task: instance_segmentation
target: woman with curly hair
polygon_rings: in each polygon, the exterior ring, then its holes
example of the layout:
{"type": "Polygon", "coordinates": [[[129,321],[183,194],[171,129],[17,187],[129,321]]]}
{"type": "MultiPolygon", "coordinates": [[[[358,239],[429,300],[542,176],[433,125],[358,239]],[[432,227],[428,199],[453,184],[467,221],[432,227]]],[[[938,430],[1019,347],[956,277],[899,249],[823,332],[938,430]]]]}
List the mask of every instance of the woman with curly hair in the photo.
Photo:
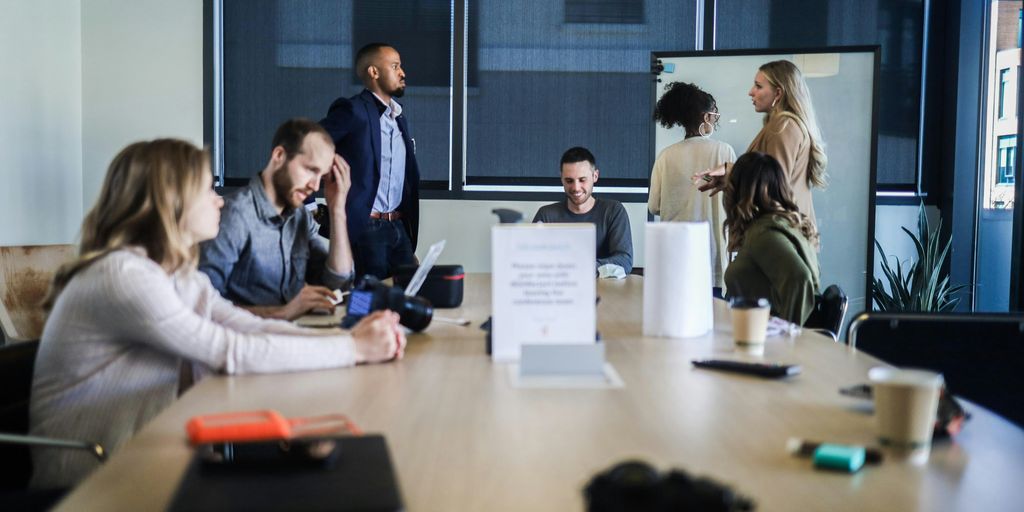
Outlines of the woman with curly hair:
{"type": "Polygon", "coordinates": [[[815,296],[820,286],[817,247],[818,236],[815,228],[808,217],[800,212],[793,198],[782,167],[776,159],[766,153],[753,152],[742,155],[735,163],[725,181],[723,202],[726,215],[724,228],[728,236],[728,249],[738,253],[725,272],[725,281],[729,296],[756,298],[767,298],[771,301],[772,314],[799,325],[804,323],[814,308],[815,296]]]}
{"type": "Polygon", "coordinates": [[[715,287],[723,287],[723,273],[728,260],[721,228],[724,220],[721,197],[702,194],[691,185],[691,175],[701,170],[715,167],[736,160],[735,152],[729,144],[711,138],[719,118],[717,105],[713,96],[690,83],[675,82],[667,85],[665,94],[658,101],[653,118],[668,130],[678,126],[684,130],[684,139],[666,148],[658,155],[652,170],[648,206],[651,213],[660,216],[663,221],[708,221],[711,225],[711,255],[713,282],[715,287]]]}

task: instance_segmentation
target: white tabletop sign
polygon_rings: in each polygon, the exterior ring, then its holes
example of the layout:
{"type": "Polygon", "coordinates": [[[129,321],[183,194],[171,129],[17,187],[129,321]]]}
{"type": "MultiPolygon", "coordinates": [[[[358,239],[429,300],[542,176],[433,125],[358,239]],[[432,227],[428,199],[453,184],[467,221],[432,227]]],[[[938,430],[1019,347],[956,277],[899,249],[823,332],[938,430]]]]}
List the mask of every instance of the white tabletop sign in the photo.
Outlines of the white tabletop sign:
{"type": "Polygon", "coordinates": [[[594,224],[586,223],[569,224],[531,224],[499,225],[492,227],[492,356],[495,361],[517,361],[520,357],[520,347],[524,344],[582,344],[595,342],[596,248],[594,224]]]}

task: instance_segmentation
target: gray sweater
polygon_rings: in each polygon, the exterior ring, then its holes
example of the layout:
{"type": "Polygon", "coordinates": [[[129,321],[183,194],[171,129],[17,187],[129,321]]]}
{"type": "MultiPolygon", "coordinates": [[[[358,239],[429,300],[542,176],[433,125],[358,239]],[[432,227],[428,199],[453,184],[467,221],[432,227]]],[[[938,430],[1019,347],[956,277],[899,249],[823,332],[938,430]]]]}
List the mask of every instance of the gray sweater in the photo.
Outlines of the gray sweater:
{"type": "Polygon", "coordinates": [[[597,267],[609,263],[621,266],[626,274],[632,270],[633,252],[630,227],[627,212],[620,202],[614,200],[595,197],[596,202],[593,208],[585,214],[575,214],[568,209],[567,200],[540,207],[532,222],[557,223],[593,223],[596,228],[596,246],[597,267]]]}

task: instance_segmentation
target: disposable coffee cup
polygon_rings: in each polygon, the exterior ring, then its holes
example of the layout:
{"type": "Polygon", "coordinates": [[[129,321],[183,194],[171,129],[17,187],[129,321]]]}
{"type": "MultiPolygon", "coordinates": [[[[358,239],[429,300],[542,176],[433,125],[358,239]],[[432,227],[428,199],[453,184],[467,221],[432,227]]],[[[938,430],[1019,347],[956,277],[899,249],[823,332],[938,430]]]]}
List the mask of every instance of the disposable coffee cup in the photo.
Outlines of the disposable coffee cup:
{"type": "Polygon", "coordinates": [[[912,462],[922,463],[927,461],[936,417],[940,390],[944,381],[942,375],[931,371],[923,370],[876,367],[869,370],[868,376],[872,389],[875,408],[876,425],[879,442],[897,455],[909,458],[912,462]]]}
{"type": "Polygon", "coordinates": [[[770,312],[770,302],[764,298],[732,297],[729,302],[731,314],[734,338],[738,344],[764,344],[770,312]]]}

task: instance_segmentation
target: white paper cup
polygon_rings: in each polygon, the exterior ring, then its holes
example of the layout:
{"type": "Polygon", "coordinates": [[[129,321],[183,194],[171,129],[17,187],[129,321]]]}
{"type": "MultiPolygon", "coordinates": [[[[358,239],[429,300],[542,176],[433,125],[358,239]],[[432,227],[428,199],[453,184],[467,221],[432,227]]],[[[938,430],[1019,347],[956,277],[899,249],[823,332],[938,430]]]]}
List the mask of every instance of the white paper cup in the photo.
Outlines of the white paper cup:
{"type": "Polygon", "coordinates": [[[763,298],[752,298],[734,297],[729,300],[734,338],[738,344],[761,344],[765,342],[767,326],[770,315],[770,304],[768,300],[763,298]]]}
{"type": "Polygon", "coordinates": [[[936,417],[940,389],[943,383],[942,375],[931,371],[882,367],[876,367],[869,370],[868,376],[872,389],[875,407],[876,426],[879,442],[897,454],[909,457],[913,462],[923,462],[927,460],[936,417]]]}

